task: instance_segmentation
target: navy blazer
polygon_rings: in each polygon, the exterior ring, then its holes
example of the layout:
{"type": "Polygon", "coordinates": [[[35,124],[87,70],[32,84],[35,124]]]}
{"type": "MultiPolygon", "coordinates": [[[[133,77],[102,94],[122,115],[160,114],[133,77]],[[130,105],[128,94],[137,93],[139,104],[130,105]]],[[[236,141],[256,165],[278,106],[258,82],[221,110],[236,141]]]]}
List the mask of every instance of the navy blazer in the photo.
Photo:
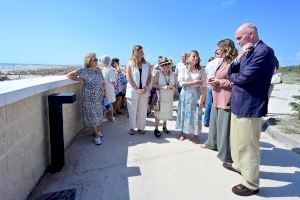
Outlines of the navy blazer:
{"type": "Polygon", "coordinates": [[[276,58],[272,49],[266,45],[263,41],[259,41],[256,46],[249,51],[241,60],[238,64],[234,62],[230,65],[229,72],[230,80],[233,84],[231,98],[230,102],[231,112],[239,117],[261,117],[267,114],[268,100],[268,93],[272,76],[274,71],[276,58]]]}

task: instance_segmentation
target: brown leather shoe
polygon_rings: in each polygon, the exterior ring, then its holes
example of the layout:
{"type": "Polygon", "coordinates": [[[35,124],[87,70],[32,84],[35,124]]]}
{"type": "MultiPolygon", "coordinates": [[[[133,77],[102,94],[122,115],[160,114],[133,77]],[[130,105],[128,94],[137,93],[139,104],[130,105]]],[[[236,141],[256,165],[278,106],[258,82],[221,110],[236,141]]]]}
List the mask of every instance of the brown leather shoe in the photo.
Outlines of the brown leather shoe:
{"type": "Polygon", "coordinates": [[[256,194],[259,192],[259,189],[253,190],[251,190],[245,186],[241,184],[237,185],[232,188],[232,192],[237,195],[242,196],[248,196],[256,194]]]}
{"type": "Polygon", "coordinates": [[[231,163],[228,163],[224,162],[223,165],[223,167],[234,172],[237,172],[235,173],[241,174],[241,172],[233,168],[231,163]]]}

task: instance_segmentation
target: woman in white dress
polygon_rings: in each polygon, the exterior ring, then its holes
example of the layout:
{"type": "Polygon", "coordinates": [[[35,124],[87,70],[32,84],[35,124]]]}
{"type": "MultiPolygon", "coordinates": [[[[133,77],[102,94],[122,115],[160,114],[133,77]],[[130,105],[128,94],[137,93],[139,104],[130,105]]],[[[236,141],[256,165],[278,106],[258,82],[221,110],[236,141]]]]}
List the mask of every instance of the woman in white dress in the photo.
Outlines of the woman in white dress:
{"type": "Polygon", "coordinates": [[[103,121],[107,121],[108,118],[115,122],[116,121],[113,115],[113,106],[112,104],[116,101],[115,90],[115,85],[116,79],[114,70],[110,65],[111,58],[109,56],[105,55],[102,55],[100,59],[103,67],[102,72],[104,79],[105,83],[106,95],[106,99],[108,103],[110,106],[110,112],[104,111],[104,117],[103,121]],[[107,116],[110,115],[112,116],[107,116]]]}
{"type": "Polygon", "coordinates": [[[140,134],[146,133],[143,131],[146,125],[146,121],[148,101],[149,94],[150,90],[149,86],[151,79],[151,72],[149,63],[145,60],[142,46],[136,44],[133,48],[131,58],[128,63],[126,69],[126,77],[128,81],[126,92],[127,105],[128,109],[129,117],[129,134],[132,135],[136,134],[135,128],[137,128],[137,132],[140,134]]]}
{"type": "Polygon", "coordinates": [[[163,132],[169,134],[170,132],[167,128],[167,120],[169,120],[173,118],[173,98],[175,86],[175,78],[174,74],[171,69],[171,63],[166,57],[165,59],[161,61],[159,65],[160,65],[161,70],[157,70],[154,77],[153,86],[154,88],[159,89],[159,103],[158,101],[159,110],[154,111],[155,119],[155,128],[154,133],[156,137],[160,137],[162,132],[158,130],[158,126],[161,119],[163,122],[163,132]]]}

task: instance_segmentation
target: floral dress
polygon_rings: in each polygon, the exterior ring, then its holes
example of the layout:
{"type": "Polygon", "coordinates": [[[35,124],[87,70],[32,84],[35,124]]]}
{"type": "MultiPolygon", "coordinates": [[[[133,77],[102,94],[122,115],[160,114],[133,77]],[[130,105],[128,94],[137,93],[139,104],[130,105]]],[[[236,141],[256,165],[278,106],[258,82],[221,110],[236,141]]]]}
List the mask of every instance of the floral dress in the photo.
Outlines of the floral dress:
{"type": "Polygon", "coordinates": [[[203,84],[200,88],[200,86],[183,86],[180,95],[178,106],[177,118],[176,123],[176,128],[181,130],[184,134],[191,134],[198,135],[202,130],[202,109],[200,109],[197,103],[201,95],[201,87],[207,87],[206,86],[206,77],[205,72],[202,68],[200,71],[194,73],[190,71],[186,68],[183,68],[179,78],[179,82],[198,80],[196,79],[201,79],[203,84]]]}
{"type": "Polygon", "coordinates": [[[91,69],[86,67],[84,67],[77,70],[77,73],[80,78],[84,80],[84,85],[81,92],[82,106],[83,124],[86,126],[90,127],[95,126],[99,126],[103,118],[103,111],[102,102],[104,93],[103,86],[104,79],[102,73],[100,69],[94,70],[91,69]]]}
{"type": "Polygon", "coordinates": [[[127,80],[123,72],[119,70],[115,70],[116,82],[115,88],[115,92],[116,96],[125,96],[126,92],[126,88],[127,80]]]}

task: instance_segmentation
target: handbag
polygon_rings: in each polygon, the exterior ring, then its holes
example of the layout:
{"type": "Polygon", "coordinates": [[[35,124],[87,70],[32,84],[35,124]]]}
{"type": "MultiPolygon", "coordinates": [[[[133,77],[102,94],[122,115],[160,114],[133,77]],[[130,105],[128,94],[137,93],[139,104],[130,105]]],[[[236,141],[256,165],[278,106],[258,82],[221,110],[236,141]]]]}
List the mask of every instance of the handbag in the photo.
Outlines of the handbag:
{"type": "Polygon", "coordinates": [[[155,106],[154,104],[154,111],[160,111],[160,105],[159,100],[155,106]]]}
{"type": "Polygon", "coordinates": [[[273,74],[271,81],[271,84],[278,84],[282,83],[282,74],[280,73],[277,73],[273,74]]]}
{"type": "Polygon", "coordinates": [[[156,93],[157,95],[157,99],[155,103],[153,108],[154,108],[155,111],[160,111],[160,103],[159,90],[155,91],[158,93],[156,93]]]}
{"type": "Polygon", "coordinates": [[[104,111],[109,111],[110,109],[110,105],[106,98],[103,98],[102,102],[102,106],[104,111]]]}

